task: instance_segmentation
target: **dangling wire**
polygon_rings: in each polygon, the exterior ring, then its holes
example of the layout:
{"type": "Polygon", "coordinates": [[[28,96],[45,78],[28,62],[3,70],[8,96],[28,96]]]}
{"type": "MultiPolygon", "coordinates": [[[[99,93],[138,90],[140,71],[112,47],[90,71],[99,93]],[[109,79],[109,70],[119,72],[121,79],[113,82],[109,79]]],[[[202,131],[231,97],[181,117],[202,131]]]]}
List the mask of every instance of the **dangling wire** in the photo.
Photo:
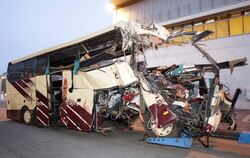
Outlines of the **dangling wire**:
{"type": "Polygon", "coordinates": [[[51,56],[47,55],[47,65],[45,71],[45,75],[48,75],[50,72],[50,57],[51,56]]]}

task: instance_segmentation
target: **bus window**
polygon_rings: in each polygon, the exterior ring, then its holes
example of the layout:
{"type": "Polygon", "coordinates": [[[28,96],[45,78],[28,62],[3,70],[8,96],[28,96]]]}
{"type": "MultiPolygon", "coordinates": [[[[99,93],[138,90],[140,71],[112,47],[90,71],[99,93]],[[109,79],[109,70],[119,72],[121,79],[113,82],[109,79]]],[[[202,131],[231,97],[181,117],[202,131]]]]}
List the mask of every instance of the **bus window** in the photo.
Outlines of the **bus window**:
{"type": "Polygon", "coordinates": [[[34,63],[35,59],[35,58],[27,60],[24,62],[24,78],[30,78],[34,76],[34,69],[33,71],[35,64],[34,66],[35,62],[34,63]]]}
{"type": "Polygon", "coordinates": [[[7,73],[7,79],[10,80],[11,80],[10,75],[10,73],[12,65],[11,63],[8,64],[7,73]]]}
{"type": "Polygon", "coordinates": [[[44,75],[45,73],[45,71],[47,63],[46,56],[39,56],[41,57],[37,57],[36,62],[37,63],[36,66],[36,75],[44,75]]]}
{"type": "Polygon", "coordinates": [[[75,58],[76,59],[78,51],[78,48],[74,47],[75,48],[68,48],[68,49],[55,52],[50,55],[50,66],[53,67],[57,67],[70,65],[70,64],[74,63],[75,58]]]}
{"type": "Polygon", "coordinates": [[[16,64],[14,64],[11,66],[10,73],[10,77],[12,81],[16,81],[24,78],[24,63],[22,62],[16,64]]]}

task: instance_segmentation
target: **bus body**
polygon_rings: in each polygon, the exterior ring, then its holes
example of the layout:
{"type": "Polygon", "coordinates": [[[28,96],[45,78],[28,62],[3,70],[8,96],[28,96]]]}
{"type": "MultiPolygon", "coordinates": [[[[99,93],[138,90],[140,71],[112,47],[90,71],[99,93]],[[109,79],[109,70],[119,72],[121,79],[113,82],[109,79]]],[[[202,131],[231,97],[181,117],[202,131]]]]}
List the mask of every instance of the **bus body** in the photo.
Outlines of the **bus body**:
{"type": "MultiPolygon", "coordinates": [[[[22,121],[26,124],[30,124],[34,123],[39,126],[49,126],[53,124],[59,124],[69,128],[84,131],[104,131],[110,127],[102,127],[104,119],[117,120],[124,122],[129,125],[138,118],[140,112],[141,92],[138,78],[139,72],[136,74],[132,67],[136,67],[134,52],[139,52],[146,48],[163,44],[169,34],[167,30],[156,26],[148,27],[133,23],[126,23],[122,22],[94,34],[67,43],[59,46],[53,47],[9,63],[8,67],[7,84],[7,116],[9,119],[22,121]],[[117,59],[127,55],[131,56],[130,64],[117,59]]],[[[159,94],[151,93],[144,98],[144,102],[150,104],[157,104],[157,99],[163,99],[158,97],[159,94]]],[[[165,121],[161,124],[166,124],[174,119],[174,115],[167,115],[168,121],[165,121]]],[[[163,109],[168,110],[165,106],[163,109]]]]}
{"type": "MultiPolygon", "coordinates": [[[[156,49],[167,46],[172,38],[182,35],[181,33],[171,34],[164,28],[154,25],[146,26],[134,23],[127,23],[121,22],[94,34],[54,47],[39,52],[23,58],[10,62],[8,66],[7,83],[7,118],[21,121],[27,124],[34,124],[44,127],[55,124],[64,126],[68,128],[83,131],[89,131],[104,132],[108,130],[114,130],[114,121],[120,126],[130,127],[134,121],[138,118],[142,120],[145,130],[152,135],[159,137],[178,137],[184,131],[194,137],[201,137],[215,131],[222,120],[223,114],[219,106],[226,107],[225,111],[229,111],[231,121],[232,108],[239,94],[239,91],[234,99],[230,99],[228,106],[222,104],[226,97],[224,91],[214,79],[212,87],[218,91],[205,88],[206,92],[202,97],[189,95],[193,89],[188,88],[181,84],[169,80],[155,70],[151,74],[146,67],[145,57],[144,53],[148,49],[156,49]],[[199,108],[191,108],[192,104],[199,108]],[[210,100],[215,100],[216,105],[210,100]],[[129,63],[126,61],[129,55],[129,63]],[[124,61],[119,60],[123,57],[124,61]],[[212,109],[216,109],[209,113],[212,109]],[[220,95],[224,97],[217,97],[220,95]],[[190,118],[191,113],[193,117],[190,118]]],[[[218,74],[221,67],[234,67],[228,63],[216,63],[208,53],[198,47],[201,52],[207,59],[212,64],[207,66],[218,74]]],[[[208,35],[210,31],[206,31],[193,37],[194,43],[208,35]]],[[[239,66],[246,65],[246,58],[233,63],[239,66]]],[[[199,77],[203,78],[204,73],[202,68],[198,70],[202,70],[199,77]]],[[[204,87],[202,81],[200,87],[204,87]]],[[[180,72],[179,68],[175,71],[180,72]]]]}
{"type": "Polygon", "coordinates": [[[84,72],[80,71],[72,80],[72,70],[65,70],[56,74],[38,76],[27,79],[23,79],[16,81],[7,80],[8,94],[7,117],[14,120],[21,120],[30,125],[30,119],[35,119],[36,123],[41,126],[49,126],[55,118],[57,123],[59,121],[64,125],[70,128],[86,131],[90,131],[93,123],[93,119],[94,95],[95,91],[106,89],[114,89],[117,87],[122,88],[128,87],[137,82],[137,79],[129,65],[125,62],[116,62],[99,69],[84,72]],[[68,92],[72,85],[74,81],[74,88],[73,92],[68,92]],[[24,115],[27,109],[31,112],[31,116],[28,114],[24,115]],[[126,75],[119,75],[126,72],[126,75]],[[54,118],[50,115],[55,115],[54,118]],[[53,95],[52,93],[48,91],[53,91],[53,95]],[[51,80],[50,84],[47,83],[51,80]]]}

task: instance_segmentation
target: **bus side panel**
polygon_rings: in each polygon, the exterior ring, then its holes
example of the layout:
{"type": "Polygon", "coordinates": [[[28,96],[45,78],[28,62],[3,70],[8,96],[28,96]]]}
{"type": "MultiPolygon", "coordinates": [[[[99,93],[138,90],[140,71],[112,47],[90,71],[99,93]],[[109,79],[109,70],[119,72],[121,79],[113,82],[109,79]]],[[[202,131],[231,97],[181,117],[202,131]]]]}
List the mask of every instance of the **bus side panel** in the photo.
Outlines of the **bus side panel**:
{"type": "Polygon", "coordinates": [[[26,79],[24,80],[12,81],[8,80],[6,81],[7,95],[7,118],[15,120],[20,120],[22,115],[21,111],[23,107],[27,107],[30,111],[34,110],[34,108],[35,98],[33,97],[34,93],[34,87],[32,81],[32,79],[26,79]]]}
{"type": "Polygon", "coordinates": [[[67,115],[67,102],[66,104],[67,98],[68,86],[68,82],[67,78],[65,78],[63,79],[62,88],[62,102],[60,108],[59,107],[60,113],[60,119],[61,125],[66,126],[66,128],[68,124],[67,115]]]}
{"type": "Polygon", "coordinates": [[[7,102],[6,101],[7,105],[7,118],[10,119],[15,120],[19,120],[21,118],[21,114],[20,110],[21,108],[18,103],[17,100],[19,100],[20,101],[25,99],[15,88],[10,82],[8,79],[6,82],[6,86],[7,98],[6,96],[7,102]]]}
{"type": "Polygon", "coordinates": [[[47,84],[46,75],[42,75],[44,76],[37,76],[36,79],[36,100],[37,98],[36,107],[36,122],[38,126],[49,126],[49,104],[47,92],[47,84]]]}
{"type": "MultiPolygon", "coordinates": [[[[69,93],[69,90],[72,86],[72,82],[71,71],[64,71],[63,74],[63,99],[62,97],[63,102],[61,107],[64,107],[64,109],[61,108],[61,117],[64,121],[62,122],[67,122],[67,128],[83,131],[91,131],[92,123],[93,100],[93,98],[94,93],[92,89],[81,87],[74,87],[73,91],[69,93]],[[65,117],[65,113],[66,115],[66,120],[65,117]],[[66,112],[65,110],[66,107],[66,112]]],[[[74,84],[78,85],[77,84],[77,82],[85,82],[79,78],[79,75],[74,75],[74,84]]]]}
{"type": "Polygon", "coordinates": [[[36,84],[36,80],[35,82],[36,78],[35,77],[28,79],[24,79],[18,82],[23,88],[30,97],[29,98],[29,103],[25,105],[29,108],[29,110],[33,111],[35,109],[36,103],[36,91],[35,93],[36,87],[35,88],[36,84]]]}

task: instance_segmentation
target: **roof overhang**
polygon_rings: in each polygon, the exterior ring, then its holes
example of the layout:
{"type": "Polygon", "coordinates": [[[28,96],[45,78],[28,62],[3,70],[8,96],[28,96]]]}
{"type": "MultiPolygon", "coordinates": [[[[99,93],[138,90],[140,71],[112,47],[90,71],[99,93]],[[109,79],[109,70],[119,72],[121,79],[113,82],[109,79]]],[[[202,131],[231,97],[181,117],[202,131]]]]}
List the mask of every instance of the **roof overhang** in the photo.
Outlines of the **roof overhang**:
{"type": "Polygon", "coordinates": [[[195,14],[178,18],[171,20],[165,21],[157,24],[167,27],[170,27],[178,25],[184,25],[189,24],[192,22],[199,22],[205,19],[213,18],[217,16],[217,15],[221,15],[223,13],[227,13],[235,11],[242,11],[250,8],[250,1],[245,1],[247,2],[243,2],[235,4],[228,6],[218,8],[206,11],[205,11],[195,14]]]}
{"type": "Polygon", "coordinates": [[[140,1],[144,1],[142,0],[111,0],[112,4],[114,4],[115,5],[117,9],[125,7],[136,3],[140,1]]]}

